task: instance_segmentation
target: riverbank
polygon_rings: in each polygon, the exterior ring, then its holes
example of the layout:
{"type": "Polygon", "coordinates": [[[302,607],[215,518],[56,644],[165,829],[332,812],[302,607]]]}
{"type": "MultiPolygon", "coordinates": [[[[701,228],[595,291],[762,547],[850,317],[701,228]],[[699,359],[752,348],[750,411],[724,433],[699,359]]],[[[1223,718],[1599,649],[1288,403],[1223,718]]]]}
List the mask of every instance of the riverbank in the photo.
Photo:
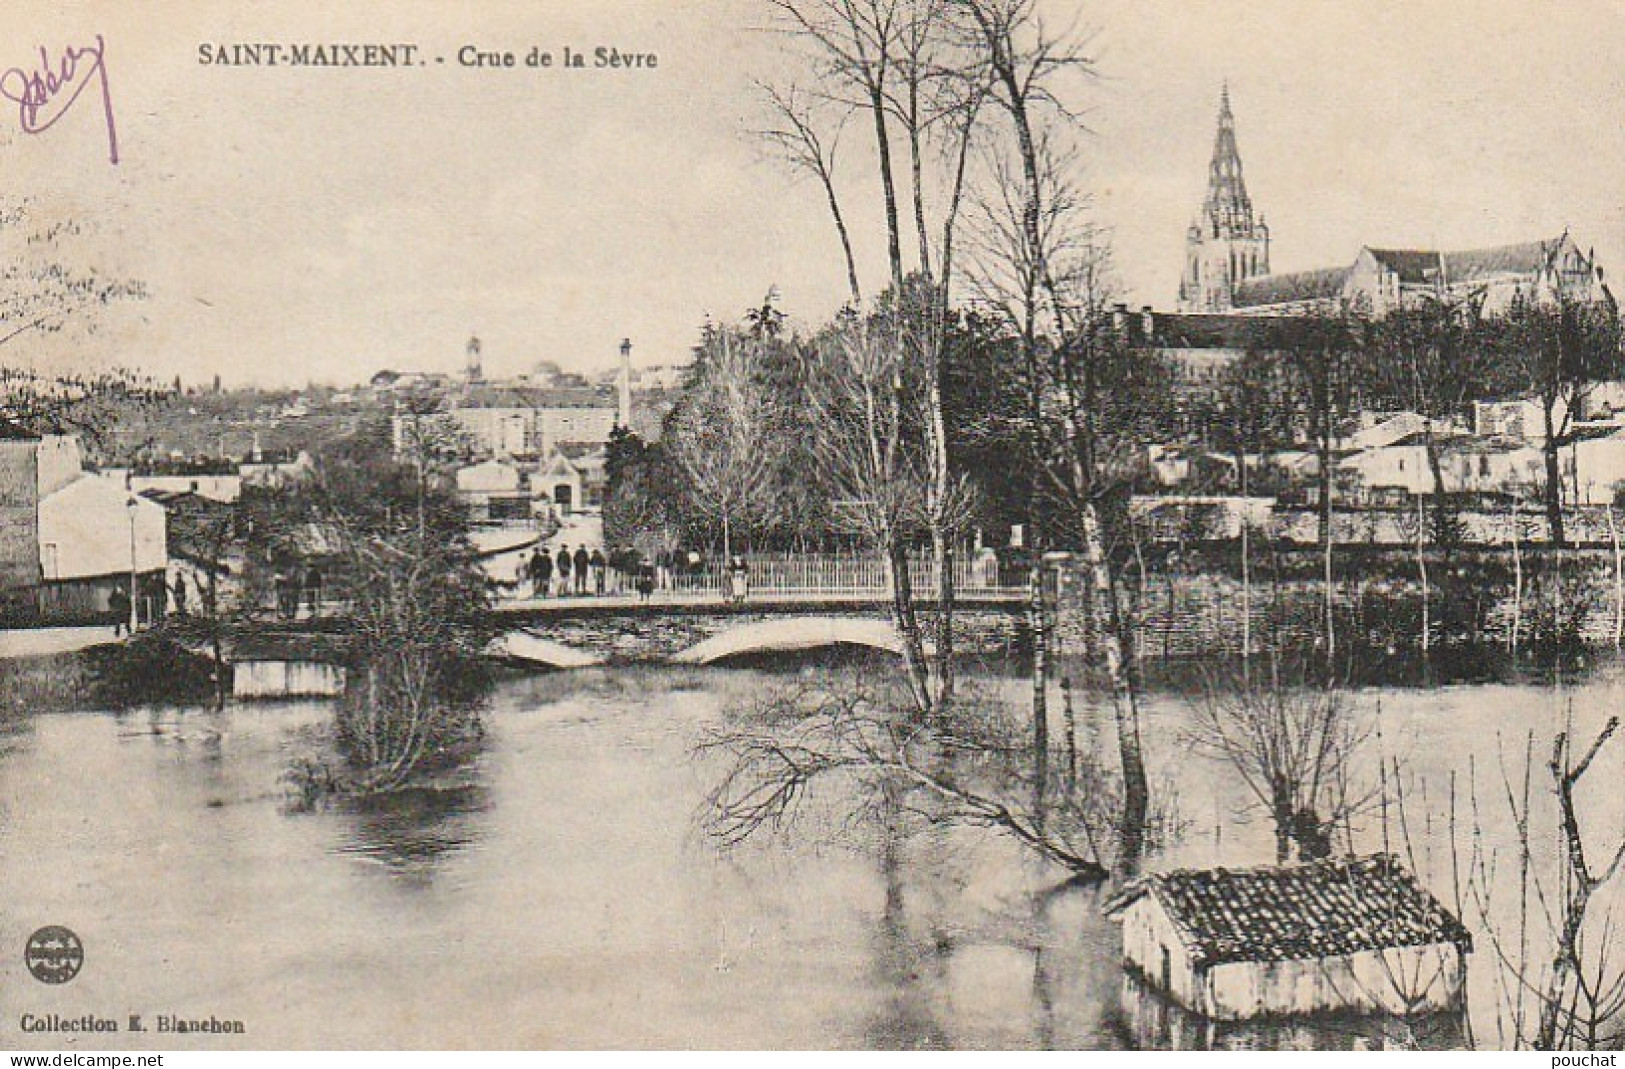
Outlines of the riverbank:
{"type": "Polygon", "coordinates": [[[0,658],[0,708],[10,713],[69,711],[90,708],[122,709],[137,705],[188,705],[208,703],[213,694],[213,664],[156,632],[144,632],[130,640],[80,645],[64,644],[44,652],[0,658]]]}
{"type": "Polygon", "coordinates": [[[39,657],[73,652],[98,646],[116,645],[125,639],[110,625],[97,626],[85,626],[0,629],[0,660],[39,657]]]}

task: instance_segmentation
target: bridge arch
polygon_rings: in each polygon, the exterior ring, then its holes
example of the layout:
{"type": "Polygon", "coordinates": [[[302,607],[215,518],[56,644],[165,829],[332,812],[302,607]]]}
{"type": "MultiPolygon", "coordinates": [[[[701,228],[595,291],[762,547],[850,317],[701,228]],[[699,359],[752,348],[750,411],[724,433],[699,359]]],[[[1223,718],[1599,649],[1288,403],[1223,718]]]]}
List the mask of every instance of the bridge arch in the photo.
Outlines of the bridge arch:
{"type": "Polygon", "coordinates": [[[536,666],[559,669],[583,668],[604,664],[603,658],[540,636],[528,630],[515,630],[500,636],[492,642],[489,651],[493,656],[536,666]]]}
{"type": "Polygon", "coordinates": [[[675,664],[708,665],[730,657],[746,654],[808,650],[840,645],[855,645],[901,654],[903,649],[901,636],[889,621],[870,618],[823,616],[788,616],[743,624],[724,631],[675,654],[671,659],[675,664]]]}

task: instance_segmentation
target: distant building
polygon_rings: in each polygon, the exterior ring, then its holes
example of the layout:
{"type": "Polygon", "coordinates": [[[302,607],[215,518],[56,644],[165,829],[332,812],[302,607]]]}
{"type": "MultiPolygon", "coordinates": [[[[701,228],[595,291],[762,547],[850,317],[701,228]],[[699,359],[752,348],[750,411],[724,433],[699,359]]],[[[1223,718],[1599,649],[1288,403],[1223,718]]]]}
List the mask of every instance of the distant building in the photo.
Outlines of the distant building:
{"type": "Polygon", "coordinates": [[[1457,1009],[1462,1005],[1471,935],[1393,856],[1380,855],[1247,869],[1184,870],[1151,875],[1132,883],[1105,905],[1109,916],[1122,923],[1124,959],[1147,982],[1182,1006],[1209,1019],[1225,1021],[1334,1012],[1413,1014],[1457,1009]]]}
{"type": "Polygon", "coordinates": [[[1351,266],[1245,279],[1233,289],[1227,308],[1239,314],[1280,316],[1332,311],[1345,304],[1380,318],[1395,310],[1440,300],[1470,305],[1487,314],[1501,313],[1518,298],[1544,304],[1561,298],[1615,306],[1592,253],[1582,251],[1566,231],[1556,237],[1508,245],[1461,251],[1363,248],[1351,266]]]}
{"type": "Polygon", "coordinates": [[[1179,286],[1179,310],[1183,312],[1209,312],[1229,310],[1236,287],[1245,280],[1269,274],[1270,231],[1261,213],[1256,216],[1244,181],[1227,84],[1222,92],[1217,131],[1211,158],[1207,193],[1197,217],[1187,232],[1185,270],[1179,286]]]}
{"type": "Polygon", "coordinates": [[[1185,388],[1199,391],[1217,389],[1223,371],[1250,352],[1264,355],[1285,353],[1301,347],[1305,332],[1304,321],[1291,317],[1249,317],[1225,314],[1156,312],[1148,306],[1133,314],[1121,303],[1113,309],[1114,327],[1130,346],[1155,351],[1175,367],[1185,388]]]}
{"type": "MultiPolygon", "coordinates": [[[[1536,398],[1511,398],[1499,400],[1476,400],[1472,402],[1474,433],[1482,435],[1502,435],[1535,444],[1544,443],[1546,436],[1544,403],[1536,398]]],[[[1568,422],[1568,408],[1565,399],[1559,396],[1553,405],[1552,416],[1554,427],[1560,431],[1568,422]]]]}
{"type": "Polygon", "coordinates": [[[564,453],[554,453],[534,476],[532,482],[538,495],[553,506],[555,513],[561,517],[581,509],[586,504],[586,495],[582,473],[564,453]]]}
{"type": "MultiPolygon", "coordinates": [[[[1481,437],[1454,430],[1435,430],[1433,441],[1445,494],[1518,495],[1538,486],[1544,477],[1542,451],[1518,440],[1499,436],[1481,437]]],[[[1407,498],[1433,496],[1439,488],[1432,469],[1425,432],[1415,431],[1395,440],[1359,451],[1339,461],[1338,470],[1352,477],[1357,493],[1376,504],[1403,504],[1407,498]]]]}
{"type": "Polygon", "coordinates": [[[1625,426],[1607,424],[1603,425],[1585,425],[1575,428],[1561,443],[1559,450],[1560,473],[1564,484],[1564,500],[1572,505],[1613,505],[1625,487],[1625,426]]]}
{"type": "Polygon", "coordinates": [[[1617,307],[1591,250],[1582,250],[1568,233],[1525,242],[1460,251],[1413,248],[1362,248],[1350,265],[1273,275],[1270,268],[1270,231],[1248,195],[1235,134],[1235,123],[1227,86],[1223,89],[1205,197],[1197,216],[1186,235],[1185,265],[1178,291],[1179,312],[1257,316],[1294,316],[1352,306],[1379,318],[1396,309],[1441,299],[1471,304],[1490,314],[1503,310],[1518,296],[1539,303],[1562,298],[1617,307]]]}
{"type": "Polygon", "coordinates": [[[459,469],[455,474],[456,494],[476,522],[496,522],[529,519],[546,513],[561,517],[584,510],[601,508],[606,491],[605,450],[601,447],[579,445],[556,448],[541,460],[488,459],[459,469]]]}
{"type": "Polygon", "coordinates": [[[458,470],[455,476],[457,496],[469,509],[470,517],[476,521],[497,521],[509,519],[527,519],[532,515],[530,496],[519,468],[508,462],[491,459],[458,470]]]}

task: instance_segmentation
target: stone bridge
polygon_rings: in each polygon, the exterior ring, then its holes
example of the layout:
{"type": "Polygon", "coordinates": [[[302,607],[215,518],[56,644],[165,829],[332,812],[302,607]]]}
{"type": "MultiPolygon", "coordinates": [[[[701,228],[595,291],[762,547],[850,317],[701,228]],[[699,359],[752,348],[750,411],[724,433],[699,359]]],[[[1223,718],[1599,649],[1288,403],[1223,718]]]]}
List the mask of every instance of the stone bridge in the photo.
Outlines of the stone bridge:
{"type": "MultiPolygon", "coordinates": [[[[849,646],[900,654],[901,642],[883,601],[875,599],[789,597],[751,600],[739,605],[712,600],[639,602],[634,599],[563,599],[502,605],[498,611],[515,626],[493,644],[493,653],[515,664],[559,669],[622,664],[651,663],[710,665],[752,656],[849,646]]],[[[956,635],[963,651],[993,657],[1010,653],[1027,639],[1023,603],[1015,596],[975,596],[956,609],[956,635]]],[[[931,615],[921,610],[927,626],[931,615]]]]}

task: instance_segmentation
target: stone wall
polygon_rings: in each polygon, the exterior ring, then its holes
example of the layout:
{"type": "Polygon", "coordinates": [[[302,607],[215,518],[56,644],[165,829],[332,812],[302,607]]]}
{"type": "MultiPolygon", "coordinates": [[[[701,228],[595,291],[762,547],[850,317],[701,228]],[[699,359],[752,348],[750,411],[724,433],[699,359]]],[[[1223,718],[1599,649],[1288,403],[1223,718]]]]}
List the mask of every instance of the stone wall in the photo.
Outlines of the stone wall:
{"type": "MultiPolygon", "coordinates": [[[[1222,571],[1152,570],[1143,579],[1131,568],[1120,579],[1120,605],[1130,614],[1141,660],[1241,654],[1244,636],[1250,636],[1255,651],[1272,640],[1286,647],[1314,645],[1323,631],[1324,587],[1306,566],[1287,579],[1273,580],[1260,568],[1245,592],[1239,579],[1222,571]]],[[[1439,557],[1430,559],[1429,617],[1433,642],[1472,640],[1500,645],[1508,640],[1517,606],[1521,642],[1534,641],[1538,633],[1572,627],[1574,637],[1594,646],[1612,645],[1625,613],[1616,598],[1614,556],[1608,550],[1576,549],[1563,555],[1561,591],[1547,577],[1541,559],[1525,554],[1521,594],[1515,597],[1510,557],[1494,559],[1495,579],[1451,577],[1439,557]]],[[[1357,563],[1343,557],[1333,599],[1339,641],[1390,651],[1419,645],[1423,594],[1416,564],[1400,553],[1357,563]]],[[[1057,608],[1053,651],[1063,655],[1085,655],[1084,570],[1077,560],[1056,562],[1050,592],[1057,608]]],[[[1486,557],[1462,554],[1458,568],[1484,569],[1486,557]]]]}
{"type": "MultiPolygon", "coordinates": [[[[729,630],[787,616],[784,611],[745,608],[665,606],[660,612],[609,609],[543,613],[513,621],[538,635],[568,647],[603,657],[609,664],[658,663],[729,630]]],[[[1029,639],[1021,605],[961,609],[956,613],[958,650],[970,657],[999,658],[1021,652],[1029,639]]],[[[876,606],[803,610],[805,616],[886,619],[886,609],[876,606]]],[[[933,615],[922,612],[922,621],[929,637],[933,615]]]]}

